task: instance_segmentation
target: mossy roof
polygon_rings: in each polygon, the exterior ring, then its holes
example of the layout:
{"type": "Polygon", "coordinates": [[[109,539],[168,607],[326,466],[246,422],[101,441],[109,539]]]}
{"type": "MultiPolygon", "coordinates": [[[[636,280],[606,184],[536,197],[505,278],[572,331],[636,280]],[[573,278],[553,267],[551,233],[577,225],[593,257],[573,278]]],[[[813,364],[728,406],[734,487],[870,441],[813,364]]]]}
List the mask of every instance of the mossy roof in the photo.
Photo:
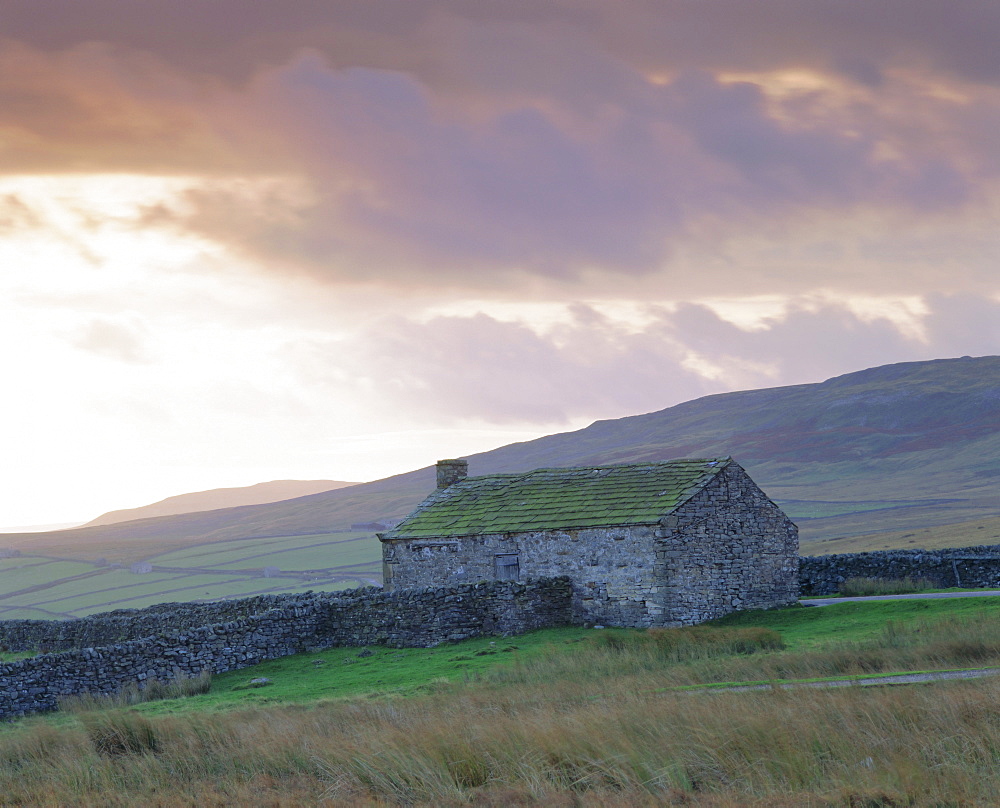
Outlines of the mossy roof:
{"type": "Polygon", "coordinates": [[[523,473],[468,477],[446,488],[435,491],[409,516],[395,528],[382,535],[383,540],[452,537],[542,530],[654,524],[688,500],[732,461],[728,457],[573,468],[546,468],[523,473]]]}

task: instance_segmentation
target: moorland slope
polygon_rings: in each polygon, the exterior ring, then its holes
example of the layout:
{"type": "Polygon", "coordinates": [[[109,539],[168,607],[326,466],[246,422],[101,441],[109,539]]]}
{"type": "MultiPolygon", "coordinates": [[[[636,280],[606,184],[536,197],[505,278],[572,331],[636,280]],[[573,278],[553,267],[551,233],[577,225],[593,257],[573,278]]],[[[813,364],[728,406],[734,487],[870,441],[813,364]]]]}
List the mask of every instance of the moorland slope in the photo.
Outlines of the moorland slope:
{"type": "MultiPolygon", "coordinates": [[[[514,444],[468,457],[472,475],[539,468],[659,460],[688,456],[733,455],[800,526],[803,554],[918,544],[922,537],[938,546],[1000,543],[1000,370],[1000,356],[894,364],[848,374],[819,383],[712,395],[649,414],[597,422],[584,429],[514,444]]],[[[378,579],[379,546],[373,534],[351,531],[351,525],[402,518],[435,486],[432,466],[385,479],[277,502],[159,517],[45,533],[0,535],[0,546],[56,559],[150,560],[173,594],[161,599],[185,599],[191,589],[208,598],[313,585],[348,586],[378,579]],[[295,579],[269,581],[266,588],[250,580],[270,564],[295,579]],[[223,592],[206,576],[197,587],[178,580],[189,574],[220,573],[228,588],[223,592]]],[[[48,593],[43,608],[76,615],[113,602],[64,601],[60,591],[48,593]]],[[[88,588],[95,573],[73,567],[73,594],[88,588]]],[[[0,592],[4,604],[26,606],[34,595],[12,598],[0,592]]],[[[133,581],[130,585],[148,603],[155,593],[133,581]]],[[[36,586],[50,586],[38,568],[36,586]]]]}
{"type": "MultiPolygon", "coordinates": [[[[1000,515],[996,484],[1000,476],[1000,356],[894,364],[844,375],[820,383],[729,393],[704,397],[653,413],[597,422],[584,429],[510,445],[469,457],[471,474],[511,472],[539,468],[659,460],[688,456],[732,455],[799,522],[804,541],[946,524],[1000,515]]],[[[220,539],[318,533],[366,521],[402,518],[434,487],[432,467],[376,481],[274,503],[59,531],[64,540],[82,545],[134,538],[147,540],[184,538],[220,539]]],[[[8,534],[0,542],[14,546],[43,540],[46,534],[8,534]]]]}
{"type": "Polygon", "coordinates": [[[277,480],[246,486],[214,489],[172,496],[151,504],[134,508],[110,511],[86,523],[83,527],[106,525],[153,517],[173,515],[249,505],[271,503],[347,487],[356,483],[328,480],[277,480]]]}

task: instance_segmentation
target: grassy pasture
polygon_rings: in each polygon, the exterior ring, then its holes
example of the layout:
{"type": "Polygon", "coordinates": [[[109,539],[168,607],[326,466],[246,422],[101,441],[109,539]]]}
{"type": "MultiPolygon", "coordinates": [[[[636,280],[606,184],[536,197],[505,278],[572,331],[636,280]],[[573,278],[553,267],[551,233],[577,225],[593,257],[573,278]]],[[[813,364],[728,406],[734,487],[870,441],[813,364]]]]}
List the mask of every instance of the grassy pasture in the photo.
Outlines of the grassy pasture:
{"type": "Polygon", "coordinates": [[[864,642],[877,638],[889,624],[920,625],[952,619],[1000,625],[1000,596],[999,597],[923,599],[839,603],[823,607],[794,607],[769,611],[737,613],[715,622],[725,626],[762,626],[778,631],[791,650],[807,650],[850,642],[864,642]]]}
{"type": "Polygon", "coordinates": [[[557,629],[512,638],[478,639],[432,649],[340,649],[293,657],[214,677],[210,693],[117,709],[33,717],[0,727],[0,790],[7,805],[101,805],[564,806],[967,806],[990,805],[1000,785],[1000,679],[948,682],[909,687],[735,692],[675,690],[691,682],[776,680],[783,670],[813,677],[855,666],[966,667],[1000,662],[1000,628],[995,600],[938,601],[853,604],[741,614],[679,636],[624,630],[557,629]],[[250,678],[271,678],[267,687],[249,687],[250,678]],[[766,638],[780,636],[784,650],[766,638]]]}
{"type": "MultiPolygon", "coordinates": [[[[51,608],[82,615],[119,608],[141,608],[163,602],[240,597],[267,591],[304,591],[309,589],[329,591],[359,586],[357,580],[307,582],[298,584],[291,580],[278,578],[268,579],[260,577],[193,575],[177,575],[148,583],[135,584],[125,588],[106,591],[91,595],[84,594],[70,600],[51,604],[51,608]]],[[[129,576],[145,578],[150,576],[129,576]]]]}
{"type": "Polygon", "coordinates": [[[875,550],[920,548],[929,550],[953,547],[1000,544],[1000,517],[993,516],[949,524],[896,531],[809,542],[802,542],[801,551],[802,555],[820,555],[838,553],[868,552],[875,550]]]}
{"type": "MultiPolygon", "coordinates": [[[[290,578],[266,578],[254,576],[191,574],[151,574],[135,576],[127,572],[118,571],[124,583],[121,587],[107,587],[91,592],[66,592],[60,585],[44,591],[45,598],[25,595],[13,600],[0,602],[0,606],[6,605],[15,606],[28,617],[27,611],[35,608],[48,612],[29,615],[37,619],[52,619],[54,613],[69,616],[81,616],[116,608],[139,608],[164,602],[194,600],[212,600],[227,597],[242,597],[263,592],[290,592],[311,590],[334,591],[364,585],[364,578],[359,578],[360,572],[333,575],[327,579],[300,581],[290,578]]],[[[14,615],[3,611],[1,619],[14,619],[14,615]]]]}
{"type": "Polygon", "coordinates": [[[302,570],[323,569],[360,564],[369,564],[373,562],[371,548],[363,545],[336,546],[337,556],[337,565],[331,565],[332,545],[325,545],[317,547],[307,547],[297,550],[285,550],[263,555],[257,555],[250,558],[213,565],[217,569],[238,569],[251,566],[276,566],[283,570],[302,570]]]}
{"type": "Polygon", "coordinates": [[[363,532],[351,533],[329,533],[271,537],[263,539],[230,540],[212,543],[159,554],[149,557],[153,563],[171,566],[175,565],[190,566],[215,565],[267,554],[296,551],[308,546],[333,547],[338,553],[348,547],[368,545],[369,556],[378,555],[379,545],[372,534],[363,532]]]}
{"type": "Polygon", "coordinates": [[[329,591],[362,586],[381,579],[379,546],[371,533],[344,532],[205,543],[148,556],[151,563],[173,569],[135,575],[125,568],[97,567],[87,561],[64,561],[34,555],[0,560],[0,617],[47,619],[85,615],[114,608],[138,608],[167,601],[204,600],[245,596],[265,592],[291,592],[311,589],[329,591]],[[265,579],[259,573],[267,566],[278,567],[285,576],[265,579]],[[310,572],[309,576],[295,576],[299,572],[310,572]]]}
{"type": "MultiPolygon", "coordinates": [[[[0,593],[7,593],[24,590],[32,587],[46,585],[58,580],[99,571],[92,563],[53,560],[27,557],[20,558],[0,559],[0,593]]],[[[6,600],[6,594],[0,594],[0,602],[6,600]]]]}
{"type": "Polygon", "coordinates": [[[160,599],[171,594],[170,600],[186,600],[195,598],[199,578],[203,578],[202,586],[224,587],[241,582],[233,580],[233,576],[196,576],[173,573],[153,573],[141,575],[134,575],[125,570],[116,570],[109,573],[106,580],[102,579],[102,587],[89,592],[85,588],[68,585],[53,588],[50,592],[57,593],[54,598],[36,602],[39,606],[77,613],[96,608],[134,608],[134,603],[144,602],[151,597],[160,599]]]}
{"type": "Polygon", "coordinates": [[[23,619],[40,620],[64,619],[69,616],[53,611],[35,607],[31,608],[19,607],[11,607],[0,605],[0,619],[7,620],[19,620],[23,619]]]}
{"type": "Polygon", "coordinates": [[[267,550],[254,547],[230,548],[225,551],[190,560],[179,559],[172,554],[154,559],[154,563],[166,566],[209,566],[220,569],[238,569],[271,566],[276,566],[283,570],[299,570],[322,569],[380,561],[380,548],[371,546],[368,541],[314,541],[314,537],[300,537],[301,544],[285,546],[267,550]]]}
{"type": "Polygon", "coordinates": [[[92,597],[98,601],[112,593],[126,597],[128,593],[149,588],[157,589],[170,585],[181,577],[174,573],[153,573],[146,575],[135,575],[124,569],[105,569],[102,574],[90,579],[69,580],[47,589],[44,593],[37,593],[21,597],[30,597],[32,602],[41,605],[61,604],[68,600],[92,597]]]}

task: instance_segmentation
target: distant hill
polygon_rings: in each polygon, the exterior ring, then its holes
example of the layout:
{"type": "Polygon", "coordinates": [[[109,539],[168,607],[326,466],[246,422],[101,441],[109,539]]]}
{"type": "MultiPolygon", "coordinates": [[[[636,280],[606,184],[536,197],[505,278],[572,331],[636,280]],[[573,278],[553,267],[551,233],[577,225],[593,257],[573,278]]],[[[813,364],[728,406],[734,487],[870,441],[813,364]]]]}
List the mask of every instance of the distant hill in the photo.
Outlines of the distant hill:
{"type": "MultiPolygon", "coordinates": [[[[772,498],[779,502],[800,526],[804,552],[822,552],[823,540],[952,524],[1000,515],[1000,356],[895,364],[843,375],[826,382],[713,395],[649,414],[597,422],[584,429],[511,445],[469,457],[472,475],[533,469],[730,454],[737,459],[772,498]]],[[[397,519],[407,514],[435,486],[432,467],[384,479],[279,502],[80,528],[49,534],[0,535],[0,546],[26,549],[41,547],[78,556],[89,548],[107,554],[114,548],[162,547],[169,544],[322,533],[356,523],[397,519]]],[[[378,546],[372,536],[373,559],[378,546]]]]}
{"type": "Polygon", "coordinates": [[[278,480],[242,487],[222,488],[173,496],[149,505],[128,509],[117,510],[106,513],[82,526],[89,527],[114,524],[148,518],[198,512],[249,505],[266,504],[350,486],[357,483],[324,480],[278,480]]]}

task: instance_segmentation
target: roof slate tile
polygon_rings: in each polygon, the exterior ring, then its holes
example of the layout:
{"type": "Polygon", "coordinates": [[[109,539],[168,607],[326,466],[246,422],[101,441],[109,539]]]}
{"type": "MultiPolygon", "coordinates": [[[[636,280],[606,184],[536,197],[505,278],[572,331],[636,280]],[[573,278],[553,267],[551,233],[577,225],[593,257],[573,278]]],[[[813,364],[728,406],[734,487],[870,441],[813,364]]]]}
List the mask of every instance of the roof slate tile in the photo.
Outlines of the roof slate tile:
{"type": "Polygon", "coordinates": [[[538,469],[530,472],[465,478],[447,488],[436,491],[397,527],[383,534],[383,539],[431,538],[555,529],[626,525],[654,524],[693,496],[730,462],[730,457],[563,469],[538,469]]]}

